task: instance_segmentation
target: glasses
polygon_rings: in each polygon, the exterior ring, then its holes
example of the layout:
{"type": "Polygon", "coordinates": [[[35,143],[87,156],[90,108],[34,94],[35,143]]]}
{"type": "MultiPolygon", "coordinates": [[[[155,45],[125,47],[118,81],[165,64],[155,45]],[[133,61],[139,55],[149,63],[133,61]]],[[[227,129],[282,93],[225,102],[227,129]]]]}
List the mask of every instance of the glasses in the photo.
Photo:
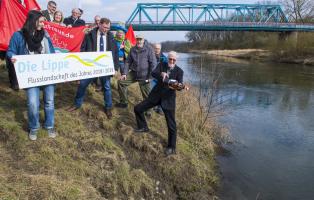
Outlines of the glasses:
{"type": "Polygon", "coordinates": [[[168,58],[169,61],[174,61],[175,63],[176,59],[172,58],[168,58]]]}

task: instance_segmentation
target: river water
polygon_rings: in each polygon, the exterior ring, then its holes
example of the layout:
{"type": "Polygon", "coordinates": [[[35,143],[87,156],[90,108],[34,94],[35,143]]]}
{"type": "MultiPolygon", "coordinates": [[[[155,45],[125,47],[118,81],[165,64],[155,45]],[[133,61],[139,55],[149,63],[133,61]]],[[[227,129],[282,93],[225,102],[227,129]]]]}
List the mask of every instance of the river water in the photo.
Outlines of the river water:
{"type": "Polygon", "coordinates": [[[222,186],[219,193],[220,199],[245,200],[259,199],[268,200],[309,200],[314,199],[314,67],[308,67],[301,65],[270,63],[263,63],[233,59],[220,59],[191,54],[180,54],[177,64],[185,71],[184,80],[197,87],[200,79],[210,79],[217,71],[221,74],[218,97],[226,114],[219,118],[222,123],[229,128],[233,142],[224,146],[228,150],[228,154],[217,157],[222,175],[222,186]]]}

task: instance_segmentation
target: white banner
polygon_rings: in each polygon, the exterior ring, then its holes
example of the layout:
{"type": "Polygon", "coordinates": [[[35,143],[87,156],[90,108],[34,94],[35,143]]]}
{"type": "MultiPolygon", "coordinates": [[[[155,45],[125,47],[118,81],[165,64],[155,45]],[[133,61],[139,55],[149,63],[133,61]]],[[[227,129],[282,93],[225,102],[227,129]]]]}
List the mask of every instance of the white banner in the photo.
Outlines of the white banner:
{"type": "Polygon", "coordinates": [[[70,53],[44,54],[14,56],[16,59],[15,65],[15,69],[18,81],[19,88],[26,88],[45,85],[90,78],[104,76],[112,75],[115,73],[111,50],[106,52],[92,52],[70,53]]]}

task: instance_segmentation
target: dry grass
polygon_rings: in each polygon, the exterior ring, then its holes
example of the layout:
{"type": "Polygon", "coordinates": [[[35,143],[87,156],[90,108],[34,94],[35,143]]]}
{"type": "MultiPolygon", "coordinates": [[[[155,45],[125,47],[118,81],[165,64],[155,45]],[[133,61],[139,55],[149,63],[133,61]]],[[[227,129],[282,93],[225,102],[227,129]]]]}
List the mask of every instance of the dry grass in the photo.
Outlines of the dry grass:
{"type": "MultiPolygon", "coordinates": [[[[48,138],[45,130],[40,130],[39,137],[36,142],[29,141],[27,137],[27,127],[26,100],[24,91],[15,92],[8,88],[7,74],[1,67],[0,74],[0,172],[0,199],[142,199],[215,199],[215,189],[219,183],[219,179],[214,158],[214,139],[221,137],[223,130],[213,119],[206,124],[206,128],[200,130],[198,122],[200,117],[198,107],[194,105],[195,97],[192,92],[178,94],[177,122],[178,126],[178,147],[177,155],[167,158],[162,154],[167,141],[167,130],[164,117],[154,113],[149,123],[151,130],[150,134],[138,135],[131,130],[135,125],[133,110],[133,105],[140,101],[139,92],[136,85],[130,88],[130,105],[127,110],[113,109],[114,118],[108,121],[102,110],[102,94],[94,92],[91,86],[88,91],[83,108],[73,113],[67,113],[64,109],[72,104],[77,86],[73,83],[58,84],[56,95],[56,129],[59,135],[53,140],[48,138]]],[[[118,95],[115,82],[113,88],[113,101],[118,102],[118,95]]],[[[41,120],[43,116],[41,111],[41,120]]]]}

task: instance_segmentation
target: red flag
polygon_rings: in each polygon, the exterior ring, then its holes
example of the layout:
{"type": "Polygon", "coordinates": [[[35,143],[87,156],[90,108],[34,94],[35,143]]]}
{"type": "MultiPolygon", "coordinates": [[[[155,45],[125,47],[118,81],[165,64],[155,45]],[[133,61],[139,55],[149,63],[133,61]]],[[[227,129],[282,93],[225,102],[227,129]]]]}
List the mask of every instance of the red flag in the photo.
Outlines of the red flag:
{"type": "Polygon", "coordinates": [[[129,40],[133,47],[136,43],[136,40],[132,25],[130,25],[127,32],[125,36],[125,39],[129,40]]]}
{"type": "Polygon", "coordinates": [[[23,5],[16,0],[1,0],[0,13],[0,51],[6,51],[8,47],[9,41],[13,33],[18,30],[22,27],[26,19],[27,14],[28,12],[23,5]]]}
{"type": "Polygon", "coordinates": [[[35,0],[24,0],[25,6],[27,11],[28,10],[36,10],[40,11],[41,10],[39,5],[38,4],[35,0]]]}
{"type": "Polygon", "coordinates": [[[64,53],[69,52],[79,52],[80,50],[81,45],[85,35],[84,30],[86,27],[84,26],[68,28],[68,27],[58,25],[58,24],[46,21],[45,20],[45,24],[44,28],[49,34],[56,52],[60,52],[64,53]]]}

